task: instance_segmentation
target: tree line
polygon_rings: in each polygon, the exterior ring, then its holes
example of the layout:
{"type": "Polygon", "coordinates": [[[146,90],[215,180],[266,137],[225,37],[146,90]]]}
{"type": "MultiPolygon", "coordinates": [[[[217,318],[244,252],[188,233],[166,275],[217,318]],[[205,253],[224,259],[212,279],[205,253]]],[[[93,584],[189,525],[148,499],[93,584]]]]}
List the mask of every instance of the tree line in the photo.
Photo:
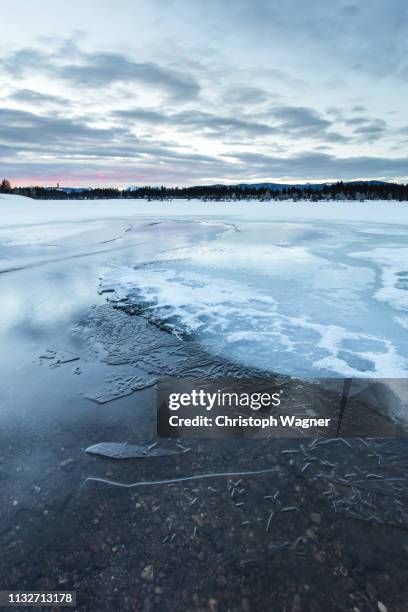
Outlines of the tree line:
{"type": "Polygon", "coordinates": [[[37,186],[21,187],[12,187],[6,178],[0,185],[0,193],[8,193],[30,197],[35,199],[82,200],[109,199],[144,199],[148,200],[197,199],[208,201],[225,201],[256,200],[260,201],[279,200],[306,200],[310,201],[331,200],[348,201],[387,200],[408,201],[408,184],[389,183],[372,181],[350,182],[339,181],[332,184],[286,186],[272,185],[219,185],[180,187],[158,187],[146,186],[133,189],[101,188],[79,189],[67,191],[61,189],[37,186]]]}

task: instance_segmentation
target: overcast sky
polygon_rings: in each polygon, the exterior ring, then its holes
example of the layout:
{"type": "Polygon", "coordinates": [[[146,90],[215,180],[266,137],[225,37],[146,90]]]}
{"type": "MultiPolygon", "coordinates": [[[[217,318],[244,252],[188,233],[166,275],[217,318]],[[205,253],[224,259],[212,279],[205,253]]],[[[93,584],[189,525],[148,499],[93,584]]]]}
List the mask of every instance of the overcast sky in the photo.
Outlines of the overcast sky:
{"type": "Polygon", "coordinates": [[[182,185],[219,182],[294,181],[372,178],[408,181],[408,2],[404,0],[227,0],[47,0],[0,0],[0,174],[15,184],[109,185],[172,184],[182,185]]]}

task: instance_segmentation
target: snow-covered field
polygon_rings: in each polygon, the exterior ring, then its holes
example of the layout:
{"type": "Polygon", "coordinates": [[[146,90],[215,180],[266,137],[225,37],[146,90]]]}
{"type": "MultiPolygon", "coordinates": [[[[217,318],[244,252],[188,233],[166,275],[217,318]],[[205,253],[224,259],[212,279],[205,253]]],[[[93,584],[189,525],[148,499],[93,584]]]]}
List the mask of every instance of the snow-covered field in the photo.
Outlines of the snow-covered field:
{"type": "Polygon", "coordinates": [[[250,365],[289,374],[321,376],[406,377],[408,372],[408,204],[395,202],[355,203],[335,202],[206,203],[194,201],[148,202],[137,200],[92,201],[36,201],[14,196],[0,196],[0,270],[18,267],[18,262],[41,261],[54,254],[58,245],[72,250],[116,239],[132,225],[145,226],[149,222],[157,222],[157,250],[145,260],[136,254],[130,265],[110,268],[99,288],[116,292],[117,297],[129,296],[141,305],[147,317],[163,320],[177,333],[191,335],[211,351],[250,365]],[[215,240],[198,239],[194,245],[163,250],[167,220],[222,225],[223,231],[215,240]]]}
{"type": "Polygon", "coordinates": [[[72,222],[105,219],[140,218],[228,218],[252,220],[275,220],[294,221],[302,219],[306,220],[360,221],[367,224],[367,231],[378,232],[379,228],[371,227],[371,223],[387,223],[406,226],[408,222],[408,204],[404,202],[379,201],[375,202],[292,202],[288,201],[278,202],[209,202],[178,200],[167,202],[136,200],[55,201],[49,200],[43,201],[12,195],[0,194],[0,228],[13,225],[45,224],[59,222],[72,222]]]}

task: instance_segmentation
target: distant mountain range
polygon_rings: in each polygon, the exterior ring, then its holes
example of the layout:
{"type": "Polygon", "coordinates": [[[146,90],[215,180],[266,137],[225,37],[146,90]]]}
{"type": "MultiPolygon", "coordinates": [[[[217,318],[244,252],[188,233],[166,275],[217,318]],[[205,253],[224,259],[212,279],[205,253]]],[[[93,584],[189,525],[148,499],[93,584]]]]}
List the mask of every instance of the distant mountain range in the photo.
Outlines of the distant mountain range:
{"type": "MultiPolygon", "coordinates": [[[[337,184],[336,182],[318,183],[304,183],[294,184],[278,183],[265,182],[261,183],[240,183],[232,185],[229,185],[231,187],[246,189],[268,189],[271,191],[279,191],[290,188],[320,190],[328,186],[337,184]]],[[[359,181],[353,181],[343,182],[344,185],[382,185],[391,184],[385,181],[373,180],[359,181]]],[[[142,188],[139,186],[130,186],[124,189],[133,192],[142,188]]],[[[220,183],[220,184],[211,185],[208,187],[221,188],[229,186],[224,184],[220,183]]]]}
{"type": "MultiPolygon", "coordinates": [[[[279,191],[290,188],[320,190],[326,187],[337,184],[336,182],[324,183],[304,183],[296,184],[274,183],[264,182],[266,183],[258,183],[254,184],[242,183],[235,186],[244,189],[267,189],[271,191],[279,191]]],[[[360,185],[364,186],[369,185],[386,185],[388,182],[375,180],[370,180],[366,181],[353,181],[343,182],[344,185],[360,185]]]]}

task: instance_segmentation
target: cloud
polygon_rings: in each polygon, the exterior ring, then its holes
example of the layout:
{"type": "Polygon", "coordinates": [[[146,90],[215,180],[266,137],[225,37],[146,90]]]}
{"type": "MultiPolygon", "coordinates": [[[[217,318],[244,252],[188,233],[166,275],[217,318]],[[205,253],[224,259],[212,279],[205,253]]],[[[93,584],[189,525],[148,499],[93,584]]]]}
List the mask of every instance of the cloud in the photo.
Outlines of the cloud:
{"type": "Polygon", "coordinates": [[[180,70],[161,66],[153,62],[136,62],[116,53],[89,53],[83,55],[79,63],[64,65],[55,69],[58,76],[69,81],[80,87],[94,87],[98,88],[120,82],[124,83],[135,82],[160,87],[167,91],[173,98],[189,99],[197,97],[200,87],[196,80],[189,74],[180,70]]]}
{"type": "Polygon", "coordinates": [[[271,96],[266,90],[259,87],[242,85],[237,86],[233,86],[227,89],[223,95],[223,99],[226,103],[235,105],[239,104],[246,105],[257,105],[268,101],[271,96]]]}
{"type": "Polygon", "coordinates": [[[228,174],[234,175],[236,167],[228,161],[214,158],[211,162],[203,164],[202,160],[186,155],[184,159],[161,159],[159,164],[157,159],[150,158],[134,160],[106,160],[99,158],[93,162],[84,163],[74,159],[67,160],[63,159],[53,160],[5,162],[1,164],[2,172],[16,185],[23,179],[32,183],[57,182],[62,182],[67,185],[74,184],[96,185],[116,184],[122,185],[138,183],[147,184],[195,184],[199,182],[213,182],[228,174]]]}
{"type": "Polygon", "coordinates": [[[19,102],[28,103],[38,105],[56,105],[65,107],[70,104],[70,101],[65,97],[42,93],[34,90],[28,89],[19,89],[9,96],[10,99],[15,100],[19,102]]]}
{"type": "Polygon", "coordinates": [[[72,54],[62,58],[58,51],[47,53],[35,48],[24,48],[13,52],[1,60],[1,66],[12,75],[24,76],[33,71],[45,73],[50,77],[56,78],[82,88],[105,88],[118,83],[136,83],[162,89],[174,99],[193,99],[198,96],[200,89],[199,83],[192,75],[184,71],[160,65],[154,62],[137,62],[121,54],[112,52],[94,53],[84,52],[74,44],[72,54]]]}
{"type": "MultiPolygon", "coordinates": [[[[284,4],[263,0],[207,0],[205,10],[187,0],[126,2],[119,15],[109,4],[88,0],[86,14],[96,15],[95,20],[82,19],[88,34],[71,36],[71,28],[77,25],[78,15],[67,6],[61,8],[59,21],[36,20],[34,29],[21,10],[11,17],[20,21],[19,27],[3,33],[0,67],[4,109],[0,109],[0,154],[3,166],[21,177],[23,171],[60,173],[65,166],[76,177],[117,177],[143,176],[159,182],[225,181],[288,177],[298,181],[314,178],[406,177],[405,161],[394,148],[405,139],[408,114],[403,104],[408,81],[401,80],[408,65],[405,47],[408,5],[400,0],[394,1],[392,11],[383,0],[374,0],[368,5],[350,0],[336,0],[323,6],[322,0],[309,0],[306,9],[302,0],[291,0],[284,4]],[[368,145],[382,141],[378,158],[368,145]],[[53,37],[43,36],[52,30],[53,37]]],[[[43,0],[49,8],[52,0],[43,0]]]]}
{"type": "MultiPolygon", "coordinates": [[[[93,164],[104,163],[107,158],[113,159],[134,160],[159,164],[163,162],[175,164],[182,163],[186,169],[190,163],[200,164],[203,169],[207,165],[220,162],[217,157],[189,150],[175,150],[164,143],[151,140],[140,140],[127,129],[119,127],[105,128],[95,128],[69,118],[53,115],[41,115],[16,109],[4,108],[0,110],[0,156],[4,159],[14,157],[17,166],[21,168],[18,154],[52,157],[55,165],[58,161],[68,163],[78,160],[93,164]]],[[[42,163],[45,172],[48,164],[42,163]]]]}
{"type": "Polygon", "coordinates": [[[30,47],[26,47],[15,51],[4,57],[0,61],[0,65],[8,72],[15,77],[20,77],[29,72],[40,70],[47,67],[49,61],[48,56],[49,55],[38,49],[30,47]]]}
{"type": "Polygon", "coordinates": [[[323,119],[315,110],[304,107],[281,106],[271,108],[269,112],[260,114],[260,118],[272,120],[273,124],[253,119],[249,119],[245,116],[225,116],[207,112],[197,109],[184,110],[179,112],[167,113],[160,110],[155,110],[140,108],[116,111],[114,115],[121,119],[132,120],[157,126],[171,126],[178,129],[190,131],[199,131],[212,137],[217,136],[223,138],[240,134],[249,137],[283,136],[287,138],[314,138],[327,141],[341,143],[349,140],[340,133],[327,130],[334,124],[330,120],[323,119]]]}
{"type": "MultiPolygon", "coordinates": [[[[371,143],[384,137],[391,133],[391,130],[385,120],[377,118],[372,118],[361,114],[356,116],[344,118],[343,120],[346,125],[353,128],[353,134],[356,142],[363,143],[371,143]]],[[[356,107],[362,110],[359,111],[365,110],[361,107],[356,107]]]]}
{"type": "Polygon", "coordinates": [[[370,143],[375,141],[381,138],[386,134],[388,129],[387,124],[384,120],[378,119],[373,120],[368,120],[364,122],[355,129],[354,130],[354,134],[358,137],[360,141],[370,143]]]}
{"type": "Polygon", "coordinates": [[[329,143],[350,143],[351,139],[338,132],[331,132],[327,131],[329,132],[325,132],[321,139],[329,143]]]}
{"type": "Polygon", "coordinates": [[[249,180],[274,180],[283,178],[300,181],[315,179],[323,180],[340,178],[351,179],[366,177],[389,178],[407,176],[408,158],[382,158],[353,156],[346,159],[323,153],[302,153],[290,156],[260,154],[252,152],[232,152],[224,156],[213,156],[187,151],[175,151],[159,143],[133,142],[114,143],[106,139],[108,132],[98,144],[92,141],[84,142],[83,135],[68,141],[62,152],[60,143],[55,139],[31,142],[17,146],[0,146],[3,174],[16,182],[29,176],[36,177],[36,182],[69,176],[74,182],[86,180],[89,184],[112,182],[118,184],[125,182],[145,182],[177,184],[193,184],[197,182],[222,182],[229,179],[238,182],[249,180]],[[20,151],[25,152],[24,158],[15,155],[20,151]],[[13,161],[9,163],[10,155],[13,161]]]}
{"type": "Polygon", "coordinates": [[[337,132],[330,132],[329,129],[335,125],[333,121],[324,118],[314,109],[307,107],[286,105],[288,106],[278,106],[270,108],[269,113],[274,120],[278,122],[275,126],[275,130],[278,131],[281,135],[285,135],[290,138],[312,138],[332,142],[342,143],[347,141],[346,137],[337,132]]]}
{"type": "Polygon", "coordinates": [[[354,112],[358,113],[367,111],[367,108],[361,105],[354,105],[351,110],[354,112]]]}
{"type": "Polygon", "coordinates": [[[337,178],[352,179],[364,177],[406,177],[408,173],[408,157],[396,158],[361,156],[339,157],[325,153],[311,152],[302,153],[288,157],[274,156],[245,152],[231,153],[230,157],[235,159],[252,174],[256,177],[262,176],[267,177],[285,177],[289,179],[328,179],[337,178]]]}
{"type": "Polygon", "coordinates": [[[407,177],[408,158],[389,158],[362,156],[343,158],[323,153],[304,153],[286,157],[243,152],[232,153],[226,158],[213,158],[204,165],[201,159],[186,155],[184,159],[161,158],[160,164],[156,158],[140,158],[131,162],[125,161],[104,160],[100,157],[85,164],[75,159],[63,160],[21,161],[10,163],[2,163],[3,174],[16,183],[22,178],[31,177],[33,182],[54,181],[61,181],[61,177],[69,183],[96,184],[128,184],[135,183],[176,184],[180,185],[228,181],[239,182],[267,180],[288,180],[304,182],[310,179],[320,180],[353,179],[376,177],[387,179],[395,177],[407,177]]]}
{"type": "Polygon", "coordinates": [[[301,135],[319,135],[325,132],[331,126],[332,122],[322,118],[315,110],[305,107],[285,106],[281,106],[270,110],[273,117],[279,121],[280,128],[289,132],[295,132],[301,135]]]}
{"type": "Polygon", "coordinates": [[[9,158],[14,156],[18,151],[18,147],[11,145],[0,144],[0,159],[9,159],[9,158]]]}
{"type": "Polygon", "coordinates": [[[43,144],[58,144],[62,151],[73,143],[102,142],[111,141],[115,135],[124,134],[124,130],[117,129],[113,130],[90,127],[73,119],[61,117],[57,115],[41,115],[11,108],[0,108],[0,141],[16,144],[32,144],[37,146],[40,151],[43,144]]]}
{"type": "MultiPolygon", "coordinates": [[[[227,40],[238,40],[247,53],[255,54],[259,49],[259,56],[269,57],[271,64],[279,58],[283,75],[289,74],[288,68],[295,63],[297,76],[305,80],[316,77],[316,64],[324,74],[331,74],[338,79],[353,70],[369,77],[407,79],[408,65],[406,49],[406,33],[408,21],[408,3],[404,0],[395,0],[391,3],[384,0],[350,3],[339,0],[333,0],[329,3],[318,0],[309,0],[305,6],[304,0],[291,0],[285,3],[272,2],[268,0],[225,0],[208,0],[205,13],[200,21],[200,26],[204,28],[216,24],[220,35],[227,40]],[[296,60],[292,62],[295,54],[296,60]]],[[[179,7],[186,4],[178,2],[179,7]]]]}
{"type": "Polygon", "coordinates": [[[358,116],[359,117],[354,117],[346,119],[345,118],[345,123],[352,126],[355,125],[362,125],[370,122],[370,119],[366,117],[358,116]]]}
{"type": "Polygon", "coordinates": [[[221,116],[199,110],[186,110],[174,113],[166,113],[161,111],[149,110],[139,108],[119,111],[116,111],[115,116],[122,119],[138,121],[155,125],[165,125],[189,131],[203,131],[220,136],[224,136],[228,134],[242,133],[251,136],[263,136],[276,133],[276,130],[268,124],[236,117],[221,116]]]}

